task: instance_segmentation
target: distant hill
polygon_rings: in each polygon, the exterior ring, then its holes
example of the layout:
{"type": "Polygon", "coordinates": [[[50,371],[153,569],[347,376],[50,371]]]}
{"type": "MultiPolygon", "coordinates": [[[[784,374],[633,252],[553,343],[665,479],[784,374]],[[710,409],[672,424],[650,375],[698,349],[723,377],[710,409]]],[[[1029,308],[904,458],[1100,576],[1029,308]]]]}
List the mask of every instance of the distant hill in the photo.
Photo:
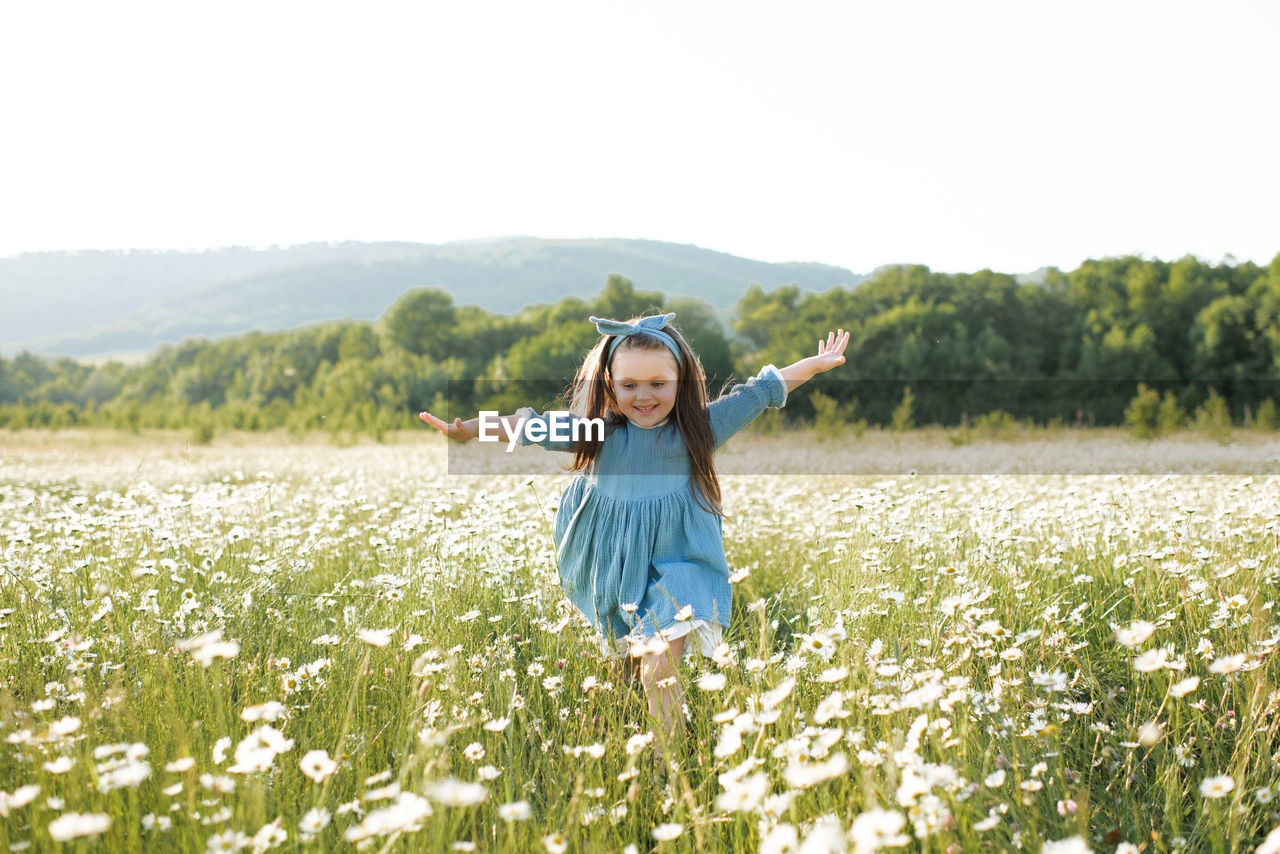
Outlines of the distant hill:
{"type": "Polygon", "coordinates": [[[144,351],[193,336],[211,337],[254,330],[284,329],[331,319],[376,319],[402,293],[414,287],[438,287],[451,293],[458,305],[477,305],[494,312],[513,313],[531,303],[551,303],[567,296],[593,297],[613,272],[629,277],[637,288],[702,299],[723,313],[729,311],[753,281],[768,289],[793,283],[813,292],[866,279],[843,268],[811,263],[765,263],[689,245],[630,239],[555,240],[513,237],[433,245],[409,243],[364,243],[316,244],[260,250],[233,248],[196,252],[146,251],[34,253],[0,261],[0,354],[11,355],[24,348],[40,354],[83,357],[144,351]]]}

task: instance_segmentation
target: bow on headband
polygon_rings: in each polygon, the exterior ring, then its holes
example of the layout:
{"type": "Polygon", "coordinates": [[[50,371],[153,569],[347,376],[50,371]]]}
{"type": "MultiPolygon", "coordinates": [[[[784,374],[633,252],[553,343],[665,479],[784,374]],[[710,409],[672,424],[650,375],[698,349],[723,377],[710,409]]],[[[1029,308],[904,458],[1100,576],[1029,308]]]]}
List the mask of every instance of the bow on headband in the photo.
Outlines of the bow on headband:
{"type": "Polygon", "coordinates": [[[676,314],[670,313],[665,315],[658,315],[642,318],[634,323],[601,318],[590,316],[589,321],[595,324],[597,329],[601,334],[615,336],[609,347],[607,359],[611,360],[614,352],[625,337],[639,334],[652,336],[662,342],[673,354],[678,366],[682,364],[682,357],[678,346],[673,338],[662,330],[676,314]]]}

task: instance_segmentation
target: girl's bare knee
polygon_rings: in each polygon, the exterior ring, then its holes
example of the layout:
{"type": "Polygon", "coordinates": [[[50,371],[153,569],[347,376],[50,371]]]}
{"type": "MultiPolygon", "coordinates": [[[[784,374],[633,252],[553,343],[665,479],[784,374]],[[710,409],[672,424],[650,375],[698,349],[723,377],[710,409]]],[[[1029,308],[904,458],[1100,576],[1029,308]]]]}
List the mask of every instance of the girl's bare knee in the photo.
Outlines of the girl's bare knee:
{"type": "Polygon", "coordinates": [[[666,654],[658,655],[646,655],[640,661],[640,679],[646,689],[653,690],[659,683],[673,675],[675,670],[666,654]]]}
{"type": "Polygon", "coordinates": [[[684,645],[684,639],[680,638],[672,641],[662,653],[651,652],[643,654],[631,659],[632,664],[646,693],[662,692],[678,680],[678,667],[684,645]]]}

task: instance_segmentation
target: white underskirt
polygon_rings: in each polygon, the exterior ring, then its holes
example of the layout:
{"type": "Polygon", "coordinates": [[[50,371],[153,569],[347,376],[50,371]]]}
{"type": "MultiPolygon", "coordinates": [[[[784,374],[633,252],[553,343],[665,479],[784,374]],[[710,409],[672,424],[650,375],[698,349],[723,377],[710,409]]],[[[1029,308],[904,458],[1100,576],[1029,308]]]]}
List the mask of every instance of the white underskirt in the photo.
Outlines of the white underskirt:
{"type": "MultiPolygon", "coordinates": [[[[692,634],[692,639],[685,644],[683,655],[688,658],[695,650],[704,657],[711,657],[715,649],[722,641],[722,628],[718,623],[700,619],[694,619],[677,623],[660,633],[668,642],[692,634]]],[[[653,635],[643,637],[631,635],[611,641],[603,637],[598,638],[601,649],[605,656],[611,659],[625,657],[629,654],[631,645],[651,639],[653,635]]]]}

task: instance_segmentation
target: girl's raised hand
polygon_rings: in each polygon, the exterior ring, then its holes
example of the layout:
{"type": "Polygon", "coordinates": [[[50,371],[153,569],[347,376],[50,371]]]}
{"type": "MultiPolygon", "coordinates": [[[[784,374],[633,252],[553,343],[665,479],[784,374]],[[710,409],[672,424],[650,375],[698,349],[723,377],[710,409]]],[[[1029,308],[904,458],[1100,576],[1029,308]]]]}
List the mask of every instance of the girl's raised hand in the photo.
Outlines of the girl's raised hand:
{"type": "Polygon", "coordinates": [[[449,438],[461,441],[477,438],[478,432],[474,422],[464,422],[460,417],[450,424],[428,412],[424,411],[419,413],[419,418],[449,438]]]}
{"type": "Polygon", "coordinates": [[[818,353],[816,357],[811,357],[817,372],[824,372],[845,363],[844,352],[849,341],[850,333],[840,328],[837,332],[830,332],[825,340],[819,339],[818,344],[818,353]]]}

